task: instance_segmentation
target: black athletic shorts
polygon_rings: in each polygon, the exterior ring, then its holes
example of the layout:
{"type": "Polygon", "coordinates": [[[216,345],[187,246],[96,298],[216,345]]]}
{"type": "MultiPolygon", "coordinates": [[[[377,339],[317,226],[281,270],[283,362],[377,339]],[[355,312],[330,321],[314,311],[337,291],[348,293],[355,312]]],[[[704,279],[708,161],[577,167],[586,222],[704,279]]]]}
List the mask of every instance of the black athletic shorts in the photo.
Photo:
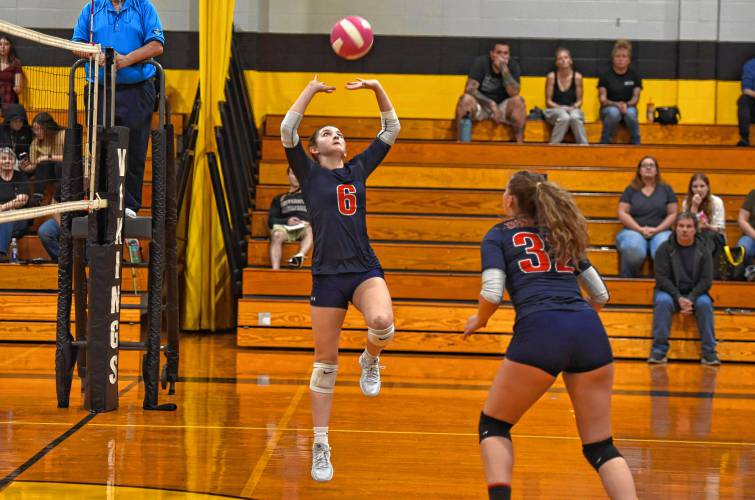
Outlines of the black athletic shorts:
{"type": "Polygon", "coordinates": [[[348,304],[352,300],[354,292],[360,284],[369,279],[376,277],[384,278],[384,274],[382,268],[377,268],[365,272],[351,273],[345,273],[329,275],[312,275],[312,290],[310,298],[310,305],[320,307],[334,307],[344,309],[348,309],[348,304]]]}
{"type": "Polygon", "coordinates": [[[556,310],[542,311],[528,315],[515,324],[513,337],[506,352],[505,357],[513,361],[537,367],[555,376],[562,372],[572,373],[587,372],[601,367],[613,361],[612,350],[605,330],[596,312],[590,309],[576,311],[556,310]]]}

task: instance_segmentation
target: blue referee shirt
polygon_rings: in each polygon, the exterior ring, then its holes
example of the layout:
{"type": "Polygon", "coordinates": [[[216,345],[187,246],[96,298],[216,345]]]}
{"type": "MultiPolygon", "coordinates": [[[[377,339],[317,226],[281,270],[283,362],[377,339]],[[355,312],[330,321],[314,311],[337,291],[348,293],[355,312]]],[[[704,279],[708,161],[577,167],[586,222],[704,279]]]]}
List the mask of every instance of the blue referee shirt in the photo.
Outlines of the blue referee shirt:
{"type": "Polygon", "coordinates": [[[748,60],[745,64],[743,68],[742,86],[742,90],[746,89],[755,90],[755,58],[748,60]]]}
{"type": "MultiPolygon", "coordinates": [[[[153,41],[165,43],[164,35],[160,20],[156,10],[149,0],[125,0],[117,13],[110,0],[94,0],[93,42],[101,44],[103,48],[112,47],[120,54],[125,55],[153,41]]],[[[136,64],[117,71],[116,84],[133,84],[142,82],[154,76],[156,70],[151,64],[136,64]]],[[[72,41],[90,42],[90,22],[91,8],[88,1],[78,18],[73,34],[72,41]]],[[[99,79],[104,79],[104,70],[100,69],[99,79]]]]}

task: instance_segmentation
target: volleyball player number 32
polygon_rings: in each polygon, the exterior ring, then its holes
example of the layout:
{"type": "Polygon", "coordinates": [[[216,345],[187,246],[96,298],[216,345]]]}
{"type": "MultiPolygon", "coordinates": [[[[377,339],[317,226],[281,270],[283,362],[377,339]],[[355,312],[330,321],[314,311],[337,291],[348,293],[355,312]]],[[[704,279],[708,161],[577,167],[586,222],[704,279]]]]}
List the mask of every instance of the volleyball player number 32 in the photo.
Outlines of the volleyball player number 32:
{"type": "MultiPolygon", "coordinates": [[[[545,250],[544,244],[542,238],[538,234],[530,232],[519,232],[514,234],[512,240],[514,246],[519,247],[524,246],[526,254],[530,256],[528,259],[523,259],[518,262],[519,267],[522,272],[527,273],[547,272],[551,270],[552,266],[551,258],[545,250]]],[[[575,272],[573,267],[556,262],[556,271],[566,273],[575,272]]]]}
{"type": "Polygon", "coordinates": [[[351,216],[355,214],[357,210],[357,200],[356,193],[357,191],[354,185],[350,184],[342,184],[337,186],[337,192],[338,208],[340,213],[347,216],[351,216]]]}

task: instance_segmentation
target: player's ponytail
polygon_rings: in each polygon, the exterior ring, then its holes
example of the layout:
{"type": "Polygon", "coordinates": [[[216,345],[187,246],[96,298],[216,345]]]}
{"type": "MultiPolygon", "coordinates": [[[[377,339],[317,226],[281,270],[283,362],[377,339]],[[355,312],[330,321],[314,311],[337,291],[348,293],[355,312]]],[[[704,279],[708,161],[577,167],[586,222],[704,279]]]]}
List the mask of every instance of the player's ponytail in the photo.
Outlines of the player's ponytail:
{"type": "Polygon", "coordinates": [[[535,220],[537,224],[546,230],[544,236],[550,247],[551,254],[559,262],[564,264],[577,262],[584,257],[589,240],[586,220],[569,193],[553,183],[547,181],[542,175],[524,171],[520,171],[514,174],[509,182],[509,193],[516,198],[520,212],[529,216],[535,220]]]}

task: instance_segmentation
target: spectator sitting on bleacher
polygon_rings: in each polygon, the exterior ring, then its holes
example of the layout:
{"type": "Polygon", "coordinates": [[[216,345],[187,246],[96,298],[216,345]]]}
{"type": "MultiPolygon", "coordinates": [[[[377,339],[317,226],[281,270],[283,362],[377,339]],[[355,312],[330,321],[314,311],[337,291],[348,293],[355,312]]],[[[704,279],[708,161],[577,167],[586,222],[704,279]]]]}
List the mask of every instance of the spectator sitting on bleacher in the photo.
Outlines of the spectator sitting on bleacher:
{"type": "Polygon", "coordinates": [[[640,161],[636,170],[636,175],[631,184],[624,190],[618,205],[618,219],[625,226],[616,237],[616,245],[621,258],[620,277],[637,277],[649,250],[651,259],[654,257],[659,246],[666,241],[671,233],[670,228],[678,211],[678,203],[672,187],[662,181],[657,160],[651,156],[645,156],[640,161]]]}
{"type": "MultiPolygon", "coordinates": [[[[24,173],[15,170],[16,156],[12,149],[4,146],[0,151],[0,212],[22,208],[27,204],[29,197],[28,193],[29,189],[27,177],[24,173]]],[[[28,220],[0,223],[0,259],[5,259],[11,239],[15,237],[20,237],[28,226],[28,220]]]]}
{"type": "Polygon", "coordinates": [[[619,123],[623,120],[629,131],[632,144],[640,144],[640,135],[637,106],[642,88],[642,79],[634,69],[630,68],[632,47],[628,40],[617,40],[614,45],[612,52],[612,67],[600,76],[598,83],[599,99],[601,107],[600,118],[603,123],[603,128],[601,136],[601,144],[608,144],[612,143],[614,133],[619,123]]]}
{"type": "Polygon", "coordinates": [[[58,179],[60,174],[55,172],[61,168],[57,166],[62,163],[64,146],[65,132],[56,122],[52,116],[45,112],[40,112],[35,117],[32,124],[33,138],[30,149],[30,158],[20,162],[20,167],[29,177],[33,184],[35,195],[42,195],[47,184],[58,179]]]}
{"type": "Polygon", "coordinates": [[[7,36],[3,35],[0,38],[0,105],[4,106],[8,104],[19,102],[19,95],[21,94],[23,85],[23,73],[22,64],[16,53],[15,47],[12,41],[7,36]]]}
{"type": "Polygon", "coordinates": [[[548,73],[546,81],[546,108],[544,112],[546,121],[553,126],[550,143],[561,143],[567,131],[571,128],[576,144],[588,144],[584,123],[584,115],[581,109],[583,90],[583,79],[581,74],[573,70],[573,63],[569,49],[565,48],[557,48],[555,63],[558,70],[548,73]]]}
{"type": "Polygon", "coordinates": [[[742,93],[737,102],[738,106],[738,120],[740,139],[737,146],[750,146],[749,135],[750,124],[755,122],[755,57],[746,62],[743,68],[741,85],[742,93]]]}
{"type": "Polygon", "coordinates": [[[725,210],[723,200],[711,193],[709,178],[703,173],[694,173],[689,182],[687,195],[683,201],[682,206],[682,212],[691,212],[697,216],[699,231],[700,235],[713,252],[718,248],[717,241],[725,235],[725,210]]]}
{"type": "Polygon", "coordinates": [[[288,260],[288,266],[296,268],[301,268],[313,242],[313,235],[308,212],[299,183],[290,166],[287,171],[290,187],[288,192],[276,196],[272,201],[269,209],[268,224],[271,233],[269,253],[273,269],[279,269],[283,242],[292,243],[300,239],[299,251],[288,260]]]}
{"type": "Polygon", "coordinates": [[[464,93],[459,99],[456,110],[456,119],[457,131],[459,133],[462,119],[466,116],[476,121],[491,119],[497,122],[513,126],[516,142],[522,143],[524,139],[524,129],[526,122],[526,107],[524,99],[520,95],[520,79],[521,71],[519,65],[510,55],[510,47],[507,42],[499,41],[493,44],[488,55],[479,56],[475,59],[469,74],[464,93]]]}
{"type": "Polygon", "coordinates": [[[668,239],[658,250],[655,261],[655,275],[656,283],[654,295],[653,332],[653,343],[648,363],[659,364],[667,362],[667,355],[669,347],[669,334],[673,313],[677,311],[684,315],[695,315],[701,340],[701,362],[706,365],[721,365],[717,355],[712,302],[708,292],[712,284],[712,274],[713,262],[705,242],[697,236],[698,223],[695,214],[688,212],[681,212],[676,218],[673,237],[668,239]]]}
{"type": "Polygon", "coordinates": [[[49,256],[52,262],[57,263],[59,255],[60,220],[60,214],[54,214],[54,215],[41,224],[38,229],[37,232],[39,239],[49,256]]]}
{"type": "Polygon", "coordinates": [[[33,136],[31,127],[29,127],[26,112],[23,106],[19,104],[8,104],[3,110],[4,119],[0,131],[0,147],[8,147],[12,149],[17,159],[22,161],[28,156],[33,136]]]}
{"type": "Polygon", "coordinates": [[[745,254],[748,262],[755,257],[755,188],[748,194],[738,214],[738,224],[743,234],[737,243],[745,248],[745,254]]]}

